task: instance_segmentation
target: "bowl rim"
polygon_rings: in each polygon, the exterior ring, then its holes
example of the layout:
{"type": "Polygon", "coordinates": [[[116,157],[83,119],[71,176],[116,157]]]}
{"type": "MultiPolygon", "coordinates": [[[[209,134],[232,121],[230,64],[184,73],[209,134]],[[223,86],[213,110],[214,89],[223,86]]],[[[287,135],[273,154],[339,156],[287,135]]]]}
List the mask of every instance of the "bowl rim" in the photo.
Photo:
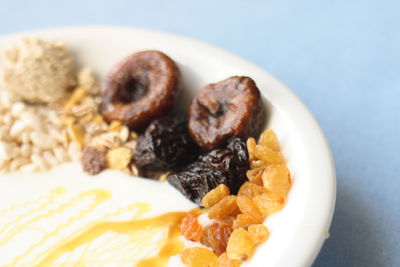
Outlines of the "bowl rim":
{"type": "Polygon", "coordinates": [[[80,26],[49,28],[17,32],[8,34],[0,35],[0,39],[5,39],[19,37],[23,35],[48,34],[64,32],[74,32],[78,31],[101,32],[108,31],[123,34],[130,34],[134,33],[144,35],[154,36],[175,42],[184,44],[194,51],[200,50],[211,55],[216,55],[218,59],[228,61],[235,65],[240,65],[258,76],[262,76],[267,77],[272,89],[269,90],[269,97],[274,105],[283,116],[291,118],[295,117],[300,118],[297,122],[292,121],[295,125],[299,125],[305,129],[302,136],[307,140],[311,141],[313,152],[310,154],[311,160],[318,160],[317,173],[322,174],[321,181],[318,185],[322,193],[314,196],[307,199],[307,204],[310,208],[304,217],[308,217],[304,224],[321,229],[319,234],[307,235],[299,234],[289,246],[290,251],[296,251],[301,247],[301,253],[294,253],[282,260],[279,266],[288,266],[287,264],[298,266],[308,266],[312,264],[317,256],[327,236],[328,231],[331,224],[335,206],[336,198],[336,176],[333,158],[326,138],[316,119],[301,100],[285,85],[276,78],[266,71],[245,59],[227,51],[210,44],[205,43],[194,39],[160,31],[137,28],[114,26],[90,25],[88,26],[80,26]],[[318,211],[317,216],[315,211],[318,211]]]}

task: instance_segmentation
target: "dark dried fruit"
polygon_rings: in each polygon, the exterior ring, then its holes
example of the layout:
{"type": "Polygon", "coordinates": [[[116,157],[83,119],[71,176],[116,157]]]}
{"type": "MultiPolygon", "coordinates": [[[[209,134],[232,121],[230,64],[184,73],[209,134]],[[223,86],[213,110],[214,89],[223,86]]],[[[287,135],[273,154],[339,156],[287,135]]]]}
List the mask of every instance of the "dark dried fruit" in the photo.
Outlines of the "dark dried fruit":
{"type": "Polygon", "coordinates": [[[82,162],[82,166],[84,171],[91,175],[93,175],[97,174],[106,168],[106,164],[105,157],[104,153],[97,149],[93,147],[86,147],[83,151],[81,160],[82,162]]]}
{"type": "Polygon", "coordinates": [[[205,150],[210,150],[219,147],[224,144],[229,137],[234,135],[244,138],[258,135],[262,127],[265,115],[261,99],[260,93],[253,80],[248,77],[234,76],[222,81],[214,84],[210,84],[200,90],[194,99],[190,107],[189,114],[189,131],[195,141],[205,150]]]}
{"type": "Polygon", "coordinates": [[[154,119],[161,116],[169,111],[175,102],[178,92],[179,69],[173,61],[166,55],[158,51],[143,51],[128,56],[115,66],[109,74],[100,92],[102,99],[100,109],[107,121],[117,120],[134,130],[139,130],[143,128],[154,119]]]}
{"type": "Polygon", "coordinates": [[[135,150],[134,158],[135,164],[141,173],[150,170],[170,170],[180,166],[183,166],[196,159],[199,151],[199,147],[194,142],[187,131],[187,121],[183,115],[170,115],[152,121],[143,134],[139,137],[137,146],[135,150]]]}
{"type": "Polygon", "coordinates": [[[200,242],[204,245],[211,248],[218,255],[222,254],[226,249],[229,238],[232,232],[232,228],[230,226],[217,221],[210,225],[206,227],[205,228],[202,235],[200,239],[200,242]]]}
{"type": "Polygon", "coordinates": [[[173,174],[168,175],[167,181],[179,191],[186,197],[192,201],[200,205],[203,197],[205,194],[217,186],[222,183],[227,184],[227,179],[221,171],[214,170],[207,166],[206,163],[200,161],[193,163],[186,167],[183,171],[173,174]]]}
{"type": "Polygon", "coordinates": [[[226,149],[215,149],[206,154],[200,156],[197,161],[184,168],[182,171],[172,174],[167,177],[168,182],[172,185],[189,199],[201,206],[202,197],[217,186],[222,183],[229,187],[231,194],[236,194],[240,186],[247,180],[246,173],[249,167],[247,147],[242,139],[238,137],[234,137],[229,140],[228,145],[226,149]]]}

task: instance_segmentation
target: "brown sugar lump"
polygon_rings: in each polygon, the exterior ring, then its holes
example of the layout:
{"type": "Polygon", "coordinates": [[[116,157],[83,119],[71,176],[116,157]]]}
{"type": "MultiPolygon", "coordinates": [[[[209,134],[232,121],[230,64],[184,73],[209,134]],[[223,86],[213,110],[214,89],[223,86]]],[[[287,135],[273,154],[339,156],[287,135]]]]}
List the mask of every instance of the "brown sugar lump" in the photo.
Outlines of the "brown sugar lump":
{"type": "Polygon", "coordinates": [[[27,102],[36,103],[53,103],[63,98],[67,94],[67,90],[75,86],[77,82],[76,73],[76,69],[74,59],[67,49],[67,47],[64,43],[53,41],[46,41],[35,38],[27,38],[20,41],[5,51],[6,65],[2,74],[3,85],[7,90],[20,97],[27,102]]]}

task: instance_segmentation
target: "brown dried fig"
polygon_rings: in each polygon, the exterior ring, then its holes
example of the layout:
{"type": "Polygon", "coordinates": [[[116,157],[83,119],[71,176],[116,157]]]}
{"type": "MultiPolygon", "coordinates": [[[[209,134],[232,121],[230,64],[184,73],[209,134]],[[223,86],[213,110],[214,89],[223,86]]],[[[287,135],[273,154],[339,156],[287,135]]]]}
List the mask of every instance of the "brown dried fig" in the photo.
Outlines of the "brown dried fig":
{"type": "Polygon", "coordinates": [[[178,91],[179,70],[176,64],[166,55],[158,51],[143,51],[130,55],[124,59],[113,68],[109,74],[100,92],[102,99],[100,110],[107,121],[117,120],[134,130],[138,130],[142,129],[149,124],[152,120],[165,114],[171,109],[177,97],[178,91]]]}
{"type": "Polygon", "coordinates": [[[258,135],[262,127],[265,116],[260,93],[253,80],[248,77],[238,76],[234,76],[220,82],[208,85],[201,89],[195,97],[189,109],[189,131],[193,139],[205,150],[210,150],[218,147],[224,144],[229,137],[234,135],[244,138],[258,135]]]}

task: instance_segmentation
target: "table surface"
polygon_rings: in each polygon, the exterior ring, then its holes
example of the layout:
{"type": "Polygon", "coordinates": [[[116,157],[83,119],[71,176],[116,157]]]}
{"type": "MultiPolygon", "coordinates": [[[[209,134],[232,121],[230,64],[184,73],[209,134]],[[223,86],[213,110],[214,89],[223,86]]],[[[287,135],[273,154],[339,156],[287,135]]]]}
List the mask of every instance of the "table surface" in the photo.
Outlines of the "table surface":
{"type": "Polygon", "coordinates": [[[337,1],[296,0],[263,1],[259,0],[187,1],[122,1],[118,0],[108,1],[95,0],[85,1],[39,1],[2,0],[0,11],[0,34],[32,29],[78,25],[111,25],[136,27],[160,30],[190,37],[215,45],[239,55],[257,64],[271,73],[292,89],[309,108],[318,120],[325,133],[332,150],[337,170],[337,203],[330,235],[313,266],[400,266],[400,211],[399,207],[400,171],[399,141],[400,123],[400,1],[341,0],[337,1]]]}

